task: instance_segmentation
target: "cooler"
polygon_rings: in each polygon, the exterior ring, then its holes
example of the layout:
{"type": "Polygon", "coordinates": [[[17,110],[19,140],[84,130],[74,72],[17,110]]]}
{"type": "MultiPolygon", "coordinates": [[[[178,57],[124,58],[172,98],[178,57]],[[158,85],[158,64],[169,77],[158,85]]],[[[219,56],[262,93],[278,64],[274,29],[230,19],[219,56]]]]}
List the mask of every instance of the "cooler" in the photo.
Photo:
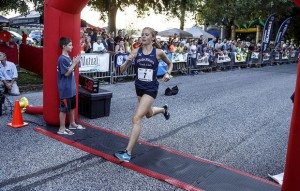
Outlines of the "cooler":
{"type": "Polygon", "coordinates": [[[83,88],[79,87],[79,91],[78,89],[79,94],[78,113],[82,115],[88,117],[92,119],[107,116],[109,116],[110,111],[110,107],[112,95],[112,92],[103,89],[99,89],[99,93],[92,93],[83,88]]]}

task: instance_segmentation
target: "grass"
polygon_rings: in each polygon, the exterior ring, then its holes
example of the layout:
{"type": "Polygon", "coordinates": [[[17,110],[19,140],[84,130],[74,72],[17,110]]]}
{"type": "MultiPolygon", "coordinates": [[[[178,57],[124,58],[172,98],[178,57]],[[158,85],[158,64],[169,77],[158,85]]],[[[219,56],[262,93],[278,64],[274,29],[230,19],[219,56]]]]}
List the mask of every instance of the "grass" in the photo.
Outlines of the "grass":
{"type": "Polygon", "coordinates": [[[19,87],[21,93],[22,92],[26,92],[39,91],[43,89],[43,81],[42,77],[34,73],[29,71],[22,68],[19,68],[18,71],[18,76],[17,83],[19,87]]]}
{"type": "Polygon", "coordinates": [[[34,73],[29,71],[22,68],[20,68],[18,74],[18,78],[17,82],[19,86],[34,85],[40,84],[39,85],[43,84],[43,79],[38,75],[34,73]]]}

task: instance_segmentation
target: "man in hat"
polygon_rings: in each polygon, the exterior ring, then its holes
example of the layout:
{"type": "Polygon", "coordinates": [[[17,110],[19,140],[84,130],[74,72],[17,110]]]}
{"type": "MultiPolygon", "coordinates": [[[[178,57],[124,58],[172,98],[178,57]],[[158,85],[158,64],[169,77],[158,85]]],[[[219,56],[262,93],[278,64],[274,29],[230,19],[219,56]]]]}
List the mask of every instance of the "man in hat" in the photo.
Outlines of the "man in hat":
{"type": "Polygon", "coordinates": [[[0,52],[0,63],[1,61],[0,68],[0,80],[1,78],[0,85],[0,89],[7,91],[9,94],[15,96],[20,95],[19,88],[17,85],[16,80],[18,77],[18,73],[15,64],[11,62],[7,61],[6,53],[0,52]]]}

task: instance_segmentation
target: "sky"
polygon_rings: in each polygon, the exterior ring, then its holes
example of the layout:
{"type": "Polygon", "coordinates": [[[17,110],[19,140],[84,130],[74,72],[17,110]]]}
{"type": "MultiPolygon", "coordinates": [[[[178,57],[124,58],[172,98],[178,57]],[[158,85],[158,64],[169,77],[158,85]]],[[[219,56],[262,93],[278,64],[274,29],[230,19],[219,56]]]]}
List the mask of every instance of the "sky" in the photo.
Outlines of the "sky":
{"type": "MultiPolygon", "coordinates": [[[[152,13],[148,16],[144,18],[137,18],[137,12],[136,14],[134,5],[129,7],[125,8],[123,12],[119,11],[118,10],[116,21],[116,25],[117,29],[131,29],[140,30],[144,28],[145,27],[151,27],[155,29],[156,31],[160,31],[172,28],[179,28],[180,24],[179,19],[175,18],[168,20],[168,18],[164,15],[156,14],[152,13]]],[[[100,14],[95,11],[93,11],[90,7],[86,6],[81,13],[81,18],[85,20],[89,23],[95,26],[100,27],[107,27],[107,21],[105,24],[104,22],[99,20],[99,15],[100,14]]],[[[187,16],[185,24],[185,28],[191,28],[194,24],[195,26],[195,21],[193,21],[188,17],[187,16]]],[[[6,18],[11,18],[19,15],[19,13],[11,12],[7,16],[6,14],[6,18]]]]}
{"type": "MultiPolygon", "coordinates": [[[[134,11],[137,9],[133,6],[126,8],[123,12],[119,11],[117,12],[116,25],[117,28],[120,29],[132,28],[141,30],[143,28],[147,26],[147,27],[151,27],[158,31],[160,31],[172,28],[179,28],[180,24],[179,19],[175,18],[168,20],[168,18],[164,15],[156,14],[152,12],[150,15],[144,18],[137,18],[137,13],[134,11]]],[[[104,22],[99,20],[99,14],[95,11],[91,10],[89,7],[85,7],[82,12],[81,14],[81,18],[85,20],[91,24],[95,25],[99,27],[106,27],[108,23],[102,23],[104,22]]],[[[191,28],[196,23],[189,18],[186,18],[185,27],[186,28],[191,28]]]]}

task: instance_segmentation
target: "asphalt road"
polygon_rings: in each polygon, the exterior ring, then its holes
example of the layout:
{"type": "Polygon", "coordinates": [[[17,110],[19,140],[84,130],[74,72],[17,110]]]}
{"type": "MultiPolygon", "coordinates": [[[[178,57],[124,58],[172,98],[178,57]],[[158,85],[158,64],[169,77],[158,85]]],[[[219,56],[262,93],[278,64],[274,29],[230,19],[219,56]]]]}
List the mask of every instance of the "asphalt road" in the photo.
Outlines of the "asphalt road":
{"type": "MultiPolygon", "coordinates": [[[[297,64],[284,65],[245,69],[221,72],[214,72],[190,76],[177,76],[167,83],[161,82],[158,96],[154,105],[161,106],[167,102],[170,108],[171,119],[166,122],[161,114],[151,119],[145,119],[142,123],[142,131],[140,139],[158,145],[162,145],[178,151],[220,163],[247,173],[270,180],[268,174],[278,174],[284,171],[288,137],[293,106],[290,97],[294,90],[297,70],[297,64]],[[165,87],[178,85],[179,93],[175,96],[168,97],[163,95],[165,87]]],[[[29,123],[29,126],[18,129],[13,129],[5,125],[11,121],[12,116],[7,114],[0,117],[1,128],[0,139],[0,190],[6,191],[19,190],[54,191],[63,190],[78,191],[87,190],[91,191],[108,190],[130,190],[134,191],[149,190],[161,191],[168,190],[182,190],[169,184],[133,171],[50,138],[34,131],[33,128],[45,124],[41,115],[35,115],[23,114],[24,121],[29,123]]],[[[131,128],[131,120],[137,101],[135,94],[133,81],[103,86],[101,87],[114,93],[111,101],[110,116],[96,119],[89,119],[80,115],[79,119],[85,122],[128,135],[131,128]]],[[[13,101],[24,96],[28,98],[30,105],[42,105],[42,92],[36,92],[8,98],[13,101]]]]}

